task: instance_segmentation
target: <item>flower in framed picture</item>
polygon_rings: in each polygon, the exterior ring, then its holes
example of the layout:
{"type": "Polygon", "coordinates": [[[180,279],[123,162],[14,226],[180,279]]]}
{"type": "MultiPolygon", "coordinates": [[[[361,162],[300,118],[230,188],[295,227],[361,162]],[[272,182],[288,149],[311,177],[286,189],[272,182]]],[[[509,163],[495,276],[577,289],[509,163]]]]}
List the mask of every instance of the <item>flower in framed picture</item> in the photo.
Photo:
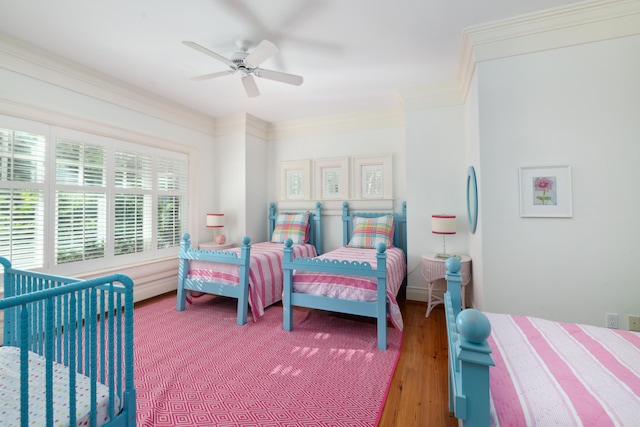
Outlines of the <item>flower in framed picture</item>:
{"type": "Polygon", "coordinates": [[[557,178],[556,176],[551,176],[549,177],[533,177],[533,184],[534,187],[533,192],[534,197],[533,204],[536,205],[550,205],[554,206],[557,205],[557,192],[556,188],[557,178]]]}
{"type": "Polygon", "coordinates": [[[519,167],[520,195],[520,217],[572,217],[571,167],[567,165],[560,166],[519,167]]]}

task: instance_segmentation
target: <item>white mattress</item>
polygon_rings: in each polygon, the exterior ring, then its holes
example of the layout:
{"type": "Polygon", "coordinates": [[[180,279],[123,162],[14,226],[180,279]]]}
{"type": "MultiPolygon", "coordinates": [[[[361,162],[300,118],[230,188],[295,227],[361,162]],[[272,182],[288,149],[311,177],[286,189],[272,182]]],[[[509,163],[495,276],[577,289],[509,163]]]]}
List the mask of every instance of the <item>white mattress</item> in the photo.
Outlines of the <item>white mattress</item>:
{"type": "MultiPolygon", "coordinates": [[[[20,348],[4,346],[0,348],[0,417],[2,426],[20,426],[20,348]]],[[[46,399],[44,398],[46,365],[44,358],[30,351],[29,356],[29,371],[30,375],[29,394],[29,425],[43,425],[46,414],[46,399]]],[[[54,363],[53,370],[54,414],[56,421],[53,425],[60,426],[69,426],[68,388],[68,368],[60,364],[54,363]]],[[[90,394],[91,386],[89,377],[77,373],[76,380],[76,393],[77,425],[88,425],[91,398],[90,394]]],[[[102,384],[97,383],[97,425],[101,426],[109,420],[108,413],[108,388],[102,384]]],[[[119,408],[117,396],[115,404],[119,408]]]]}

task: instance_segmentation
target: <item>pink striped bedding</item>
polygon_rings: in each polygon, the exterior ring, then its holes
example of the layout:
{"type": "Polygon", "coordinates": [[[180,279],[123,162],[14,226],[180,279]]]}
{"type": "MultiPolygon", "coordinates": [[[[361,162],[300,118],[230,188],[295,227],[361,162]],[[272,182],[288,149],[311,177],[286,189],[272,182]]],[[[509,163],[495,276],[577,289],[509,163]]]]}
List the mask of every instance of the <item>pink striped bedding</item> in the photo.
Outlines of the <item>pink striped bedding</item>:
{"type": "MultiPolygon", "coordinates": [[[[306,271],[295,271],[293,277],[293,292],[320,295],[336,298],[373,302],[377,300],[377,284],[374,278],[358,276],[352,276],[306,271]]],[[[387,300],[390,318],[395,327],[402,330],[403,322],[399,307],[396,300],[396,296],[407,272],[405,259],[403,251],[398,248],[392,247],[387,249],[387,300]]],[[[369,262],[375,270],[377,263],[375,249],[367,249],[347,247],[342,247],[319,256],[318,259],[332,259],[362,262],[369,262]]]]}
{"type": "MultiPolygon", "coordinates": [[[[249,282],[249,301],[254,321],[264,314],[264,309],[282,299],[283,285],[283,273],[282,264],[284,253],[284,243],[262,242],[251,245],[251,254],[249,282]]],[[[191,260],[188,278],[198,280],[207,281],[231,285],[237,285],[239,281],[239,267],[235,265],[191,260]]],[[[294,244],[294,257],[316,257],[316,247],[310,244],[294,244]]],[[[240,257],[240,248],[234,248],[226,251],[237,253],[240,257]]]]}
{"type": "Polygon", "coordinates": [[[490,320],[492,329],[489,340],[495,365],[490,371],[491,407],[491,422],[493,426],[522,426],[545,425],[580,426],[623,426],[640,425],[640,333],[582,325],[554,322],[537,318],[485,313],[490,320]]]}

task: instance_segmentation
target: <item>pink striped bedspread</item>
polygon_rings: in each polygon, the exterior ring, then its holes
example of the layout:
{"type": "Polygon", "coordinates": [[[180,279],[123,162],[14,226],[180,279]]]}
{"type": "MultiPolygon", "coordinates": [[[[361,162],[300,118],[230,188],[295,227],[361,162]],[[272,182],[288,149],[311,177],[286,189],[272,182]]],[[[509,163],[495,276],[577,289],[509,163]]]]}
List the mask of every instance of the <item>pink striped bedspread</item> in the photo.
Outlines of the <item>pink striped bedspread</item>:
{"type": "MultiPolygon", "coordinates": [[[[283,271],[282,264],[284,253],[284,243],[260,242],[251,245],[249,284],[249,301],[254,321],[263,315],[265,308],[281,300],[283,289],[283,271]]],[[[199,280],[232,285],[237,285],[239,281],[239,267],[235,265],[194,260],[190,261],[189,278],[199,280]]],[[[313,257],[317,255],[315,246],[309,244],[294,244],[294,257],[313,257]]],[[[234,248],[225,251],[237,253],[240,257],[240,248],[234,248]]]]}
{"type": "MultiPolygon", "coordinates": [[[[377,284],[375,278],[343,275],[295,270],[293,278],[293,292],[319,295],[337,298],[373,302],[377,301],[377,284]]],[[[404,253],[400,248],[387,248],[387,259],[386,263],[387,271],[387,301],[390,319],[395,327],[402,331],[403,325],[401,313],[395,297],[407,273],[407,268],[404,253]]],[[[332,259],[362,262],[369,262],[373,269],[376,269],[376,249],[367,249],[342,247],[319,256],[318,259],[332,259]]]]}
{"type": "Polygon", "coordinates": [[[640,333],[591,326],[562,323],[527,317],[485,313],[490,320],[492,329],[489,341],[496,366],[490,369],[491,414],[493,426],[531,426],[540,425],[585,426],[640,426],[640,333]]]}

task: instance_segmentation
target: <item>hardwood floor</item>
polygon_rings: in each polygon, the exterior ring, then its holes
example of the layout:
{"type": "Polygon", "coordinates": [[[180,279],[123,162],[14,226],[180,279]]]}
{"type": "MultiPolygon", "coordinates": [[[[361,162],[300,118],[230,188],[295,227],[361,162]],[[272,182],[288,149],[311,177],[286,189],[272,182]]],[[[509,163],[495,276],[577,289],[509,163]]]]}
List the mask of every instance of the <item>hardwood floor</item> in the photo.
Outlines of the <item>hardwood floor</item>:
{"type": "MultiPolygon", "coordinates": [[[[457,427],[457,420],[448,412],[447,356],[446,327],[444,321],[444,307],[440,305],[433,309],[429,317],[425,319],[426,302],[404,301],[399,304],[403,313],[404,329],[402,351],[389,391],[386,403],[378,427],[457,427]]],[[[163,298],[175,298],[175,293],[171,292],[154,298],[136,303],[136,307],[150,303],[163,298]]]]}
{"type": "Polygon", "coordinates": [[[393,427],[397,426],[410,427],[440,426],[453,427],[458,426],[457,419],[450,414],[448,408],[447,360],[447,342],[444,309],[442,305],[433,309],[429,317],[425,319],[426,303],[413,301],[401,302],[404,324],[404,335],[401,355],[391,384],[387,400],[378,427],[393,427]]]}

